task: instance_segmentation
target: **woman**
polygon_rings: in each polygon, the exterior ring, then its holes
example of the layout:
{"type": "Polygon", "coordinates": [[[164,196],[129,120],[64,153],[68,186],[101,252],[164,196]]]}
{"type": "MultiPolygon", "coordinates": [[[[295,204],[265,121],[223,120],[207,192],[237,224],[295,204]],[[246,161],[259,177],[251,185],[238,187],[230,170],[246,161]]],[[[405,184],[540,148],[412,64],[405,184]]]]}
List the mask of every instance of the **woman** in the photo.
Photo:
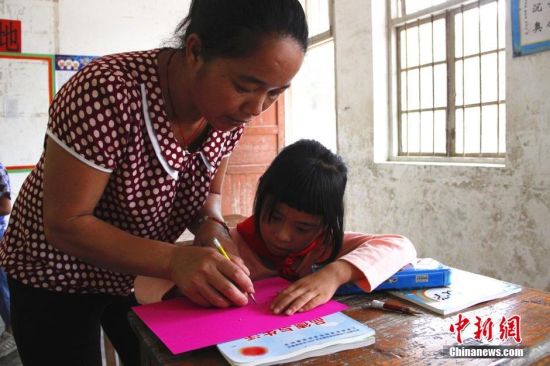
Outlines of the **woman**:
{"type": "Polygon", "coordinates": [[[100,365],[99,326],[103,327],[126,366],[137,363],[137,343],[128,327],[125,314],[135,301],[131,292],[133,279],[138,273],[173,280],[182,292],[197,304],[222,307],[247,304],[247,292],[254,292],[248,270],[240,260],[224,261],[211,247],[177,247],[172,244],[187,227],[195,233],[197,245],[209,243],[215,237],[230,244],[220,211],[220,190],[229,155],[242,134],[244,125],[271,105],[288,86],[302,63],[307,44],[307,27],[303,10],[297,0],[197,0],[192,2],[188,16],[176,30],[182,42],[179,48],[135,52],[106,56],[91,63],[68,82],[57,95],[51,107],[44,152],[37,166],[25,182],[15,203],[9,227],[0,249],[1,262],[9,275],[13,311],[11,325],[24,365],[47,364],[100,365]]]}

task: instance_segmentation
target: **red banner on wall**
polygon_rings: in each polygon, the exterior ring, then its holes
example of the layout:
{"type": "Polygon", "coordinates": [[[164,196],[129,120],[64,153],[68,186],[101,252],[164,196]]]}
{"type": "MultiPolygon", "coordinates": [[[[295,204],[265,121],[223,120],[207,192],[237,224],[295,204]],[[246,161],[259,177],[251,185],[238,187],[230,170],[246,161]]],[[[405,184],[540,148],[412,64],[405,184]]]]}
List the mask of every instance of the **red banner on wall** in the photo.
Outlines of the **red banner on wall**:
{"type": "Polygon", "coordinates": [[[21,21],[18,20],[0,19],[0,52],[21,52],[21,21]]]}

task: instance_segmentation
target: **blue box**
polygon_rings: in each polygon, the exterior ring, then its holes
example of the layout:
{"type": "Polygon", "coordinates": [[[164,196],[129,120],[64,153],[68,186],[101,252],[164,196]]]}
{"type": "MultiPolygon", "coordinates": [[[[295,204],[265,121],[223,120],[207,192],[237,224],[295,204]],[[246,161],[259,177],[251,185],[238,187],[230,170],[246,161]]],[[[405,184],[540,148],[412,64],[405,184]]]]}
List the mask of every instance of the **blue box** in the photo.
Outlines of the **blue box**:
{"type": "MultiPolygon", "coordinates": [[[[404,267],[377,287],[372,291],[398,290],[422,288],[439,287],[448,286],[451,282],[451,271],[450,267],[446,266],[431,258],[418,258],[416,263],[410,264],[404,267]]],[[[344,295],[365,292],[367,291],[362,288],[360,284],[352,283],[341,285],[334,295],[344,295]]]]}

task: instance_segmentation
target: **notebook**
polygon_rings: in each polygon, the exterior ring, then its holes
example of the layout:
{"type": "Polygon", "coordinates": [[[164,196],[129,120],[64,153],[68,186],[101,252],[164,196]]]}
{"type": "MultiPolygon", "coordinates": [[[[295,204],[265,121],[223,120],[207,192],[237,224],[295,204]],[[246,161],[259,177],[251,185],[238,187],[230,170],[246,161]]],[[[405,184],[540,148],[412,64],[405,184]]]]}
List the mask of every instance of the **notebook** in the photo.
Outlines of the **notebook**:
{"type": "Polygon", "coordinates": [[[370,345],[375,342],[375,331],[371,328],[338,311],[337,313],[284,327],[235,340],[219,344],[217,346],[222,355],[233,366],[262,366],[285,363],[330,354],[341,351],[370,345]]]}
{"type": "Polygon", "coordinates": [[[405,300],[410,301],[418,305],[442,315],[453,314],[472,306],[487,301],[502,298],[521,291],[521,286],[474,273],[454,268],[451,268],[451,273],[452,281],[449,286],[423,289],[390,291],[391,294],[405,300]]]}

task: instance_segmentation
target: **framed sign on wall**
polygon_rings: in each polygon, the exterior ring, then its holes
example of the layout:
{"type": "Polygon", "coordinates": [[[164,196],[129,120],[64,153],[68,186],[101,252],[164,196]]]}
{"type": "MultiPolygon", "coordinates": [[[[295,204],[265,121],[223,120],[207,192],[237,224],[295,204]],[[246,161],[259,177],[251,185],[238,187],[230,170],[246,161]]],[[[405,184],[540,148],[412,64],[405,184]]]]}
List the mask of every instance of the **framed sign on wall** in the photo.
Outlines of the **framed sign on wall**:
{"type": "Polygon", "coordinates": [[[534,0],[512,0],[511,5],[512,29],[513,53],[514,57],[543,51],[550,50],[550,1],[534,0]]]}

